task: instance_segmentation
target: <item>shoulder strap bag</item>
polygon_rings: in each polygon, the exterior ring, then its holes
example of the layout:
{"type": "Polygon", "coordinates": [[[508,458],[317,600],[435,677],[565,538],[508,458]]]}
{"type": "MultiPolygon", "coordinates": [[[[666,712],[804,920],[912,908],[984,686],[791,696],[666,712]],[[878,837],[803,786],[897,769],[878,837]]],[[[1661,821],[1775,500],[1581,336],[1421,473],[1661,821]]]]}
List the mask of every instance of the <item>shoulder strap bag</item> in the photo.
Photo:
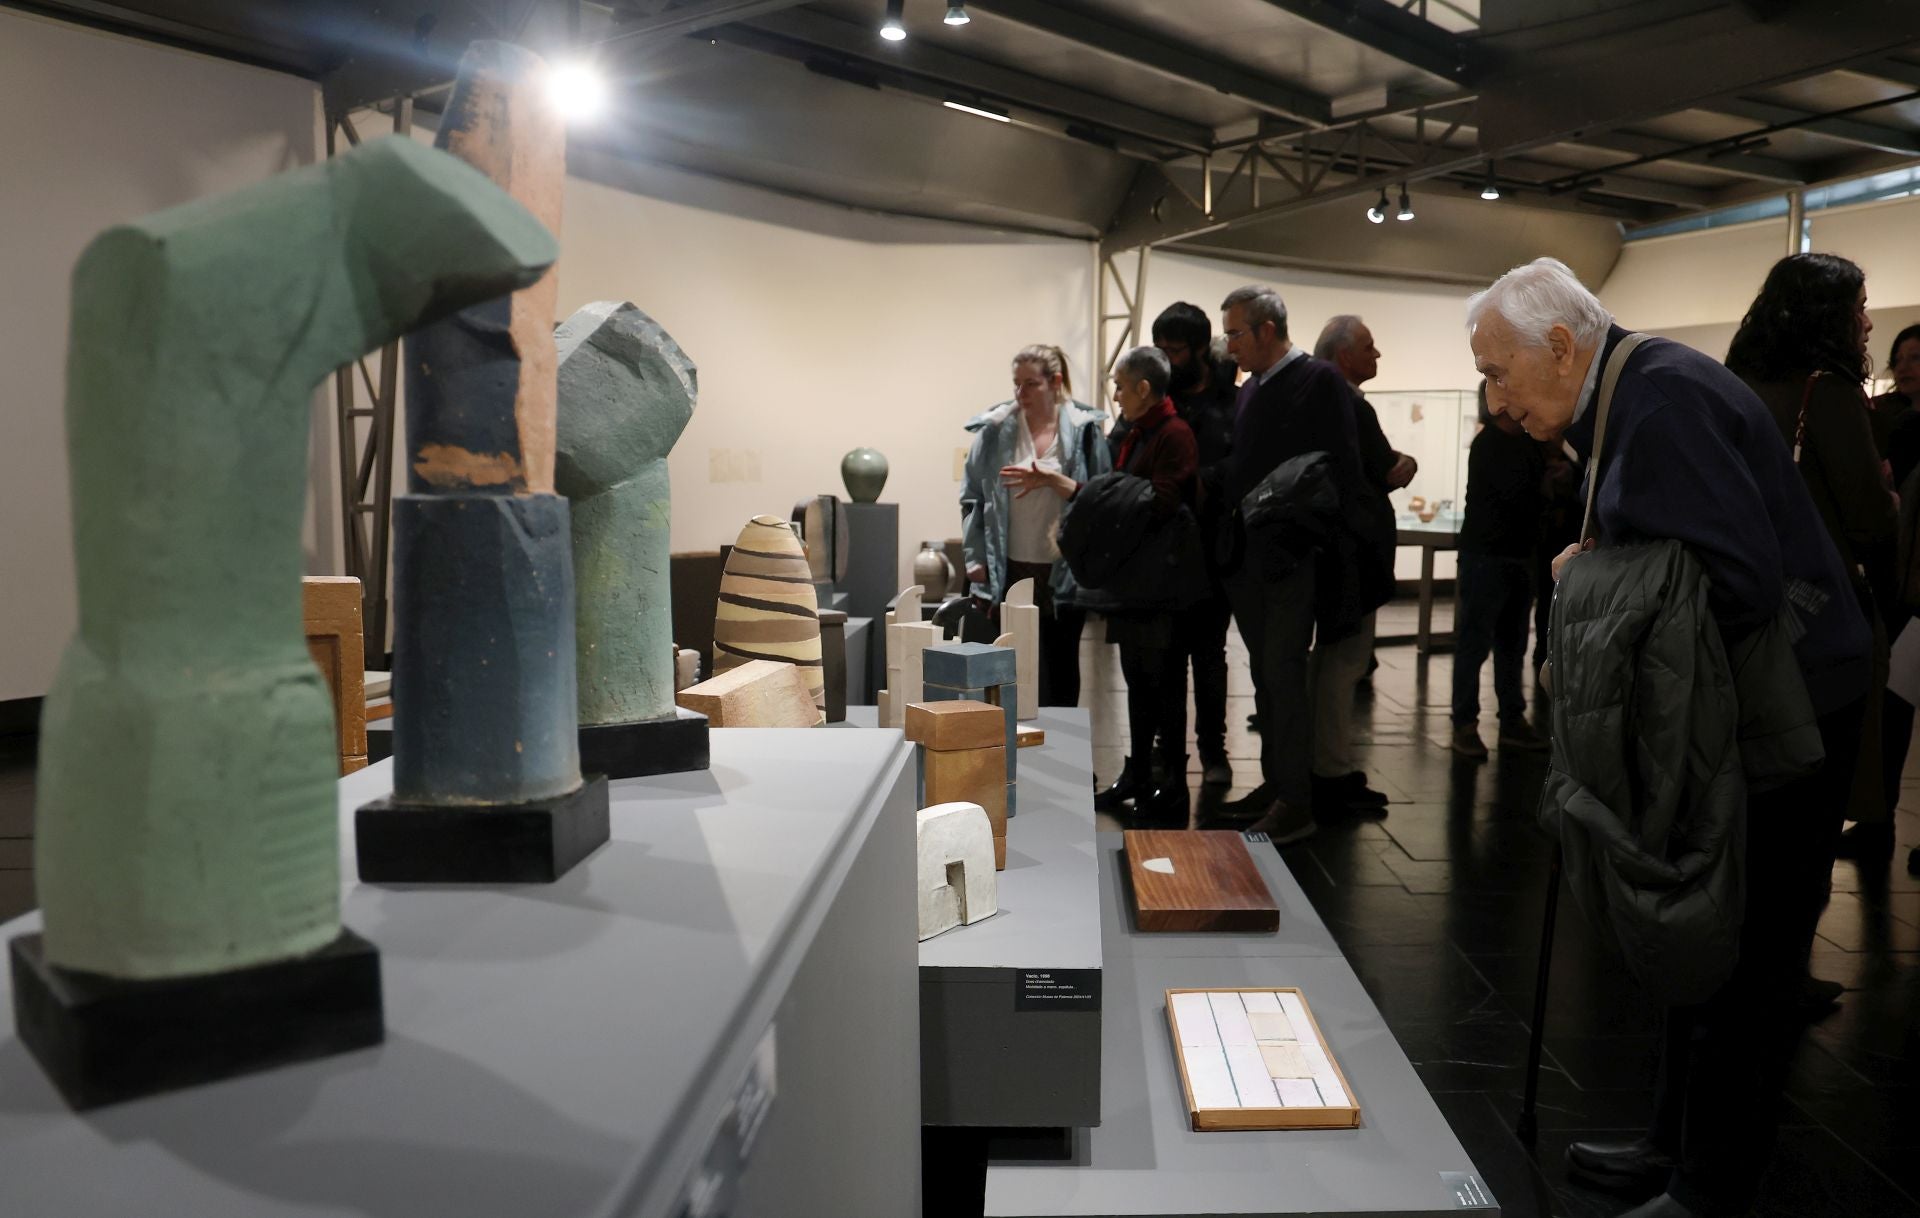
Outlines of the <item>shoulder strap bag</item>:
{"type": "MultiPolygon", "coordinates": [[[[1612,400],[1619,378],[1633,351],[1652,336],[1642,333],[1632,333],[1623,338],[1611,354],[1603,369],[1595,405],[1595,425],[1593,446],[1586,462],[1587,476],[1587,489],[1580,541],[1582,549],[1595,541],[1595,511],[1602,470],[1601,462],[1612,400]]],[[[1551,695],[1553,688],[1551,652],[1539,675],[1540,686],[1551,695]]]]}

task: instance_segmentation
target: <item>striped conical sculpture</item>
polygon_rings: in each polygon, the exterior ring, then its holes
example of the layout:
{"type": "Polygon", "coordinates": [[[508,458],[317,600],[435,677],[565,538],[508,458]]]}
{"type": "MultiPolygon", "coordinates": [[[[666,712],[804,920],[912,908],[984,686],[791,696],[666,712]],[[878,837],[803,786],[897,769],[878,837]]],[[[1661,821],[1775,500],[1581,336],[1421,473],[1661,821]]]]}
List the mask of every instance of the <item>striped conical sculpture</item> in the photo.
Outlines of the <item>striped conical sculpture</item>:
{"type": "Polygon", "coordinates": [[[825,699],[817,604],[810,568],[804,550],[787,523],[770,514],[753,517],[742,530],[725,564],[715,622],[713,672],[718,673],[754,660],[786,661],[799,667],[816,705],[824,709],[825,699]]]}

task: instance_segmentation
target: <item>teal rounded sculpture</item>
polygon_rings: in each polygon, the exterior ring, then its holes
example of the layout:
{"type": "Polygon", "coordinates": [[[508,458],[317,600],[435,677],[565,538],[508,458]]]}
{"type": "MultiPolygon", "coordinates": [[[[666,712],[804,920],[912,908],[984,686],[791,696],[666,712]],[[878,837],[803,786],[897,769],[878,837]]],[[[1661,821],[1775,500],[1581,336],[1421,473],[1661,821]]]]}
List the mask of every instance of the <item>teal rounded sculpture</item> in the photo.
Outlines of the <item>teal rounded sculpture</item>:
{"type": "Polygon", "coordinates": [[[889,465],[883,454],[869,447],[859,447],[846,454],[841,463],[841,473],[850,497],[854,502],[869,503],[877,501],[888,477],[889,465]]]}

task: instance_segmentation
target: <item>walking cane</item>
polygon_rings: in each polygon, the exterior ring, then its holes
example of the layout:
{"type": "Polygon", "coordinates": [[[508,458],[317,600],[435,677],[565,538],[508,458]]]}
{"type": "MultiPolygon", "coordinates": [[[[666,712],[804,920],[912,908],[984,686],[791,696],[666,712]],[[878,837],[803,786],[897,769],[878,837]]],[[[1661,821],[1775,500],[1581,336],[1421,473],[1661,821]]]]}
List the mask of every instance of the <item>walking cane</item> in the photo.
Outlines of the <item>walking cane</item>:
{"type": "Polygon", "coordinates": [[[1549,869],[1549,887],[1546,895],[1527,1057],[1523,1102],[1516,1126],[1516,1132],[1521,1141],[1530,1146],[1534,1143],[1537,1132],[1537,1105],[1538,1083],[1558,901],[1563,867],[1562,849],[1556,840],[1549,869]]]}

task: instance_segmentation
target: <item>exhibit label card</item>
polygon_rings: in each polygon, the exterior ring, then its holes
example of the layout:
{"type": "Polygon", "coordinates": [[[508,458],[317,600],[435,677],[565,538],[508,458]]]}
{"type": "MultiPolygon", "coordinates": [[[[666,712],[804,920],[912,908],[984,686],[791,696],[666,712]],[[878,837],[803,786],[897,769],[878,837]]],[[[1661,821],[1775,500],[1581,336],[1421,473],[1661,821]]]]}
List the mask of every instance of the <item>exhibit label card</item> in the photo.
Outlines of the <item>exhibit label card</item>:
{"type": "Polygon", "coordinates": [[[1022,971],[1016,975],[1015,1011],[1052,1010],[1097,1011],[1101,1009],[1101,971],[1097,969],[1071,970],[1022,971]]]}

